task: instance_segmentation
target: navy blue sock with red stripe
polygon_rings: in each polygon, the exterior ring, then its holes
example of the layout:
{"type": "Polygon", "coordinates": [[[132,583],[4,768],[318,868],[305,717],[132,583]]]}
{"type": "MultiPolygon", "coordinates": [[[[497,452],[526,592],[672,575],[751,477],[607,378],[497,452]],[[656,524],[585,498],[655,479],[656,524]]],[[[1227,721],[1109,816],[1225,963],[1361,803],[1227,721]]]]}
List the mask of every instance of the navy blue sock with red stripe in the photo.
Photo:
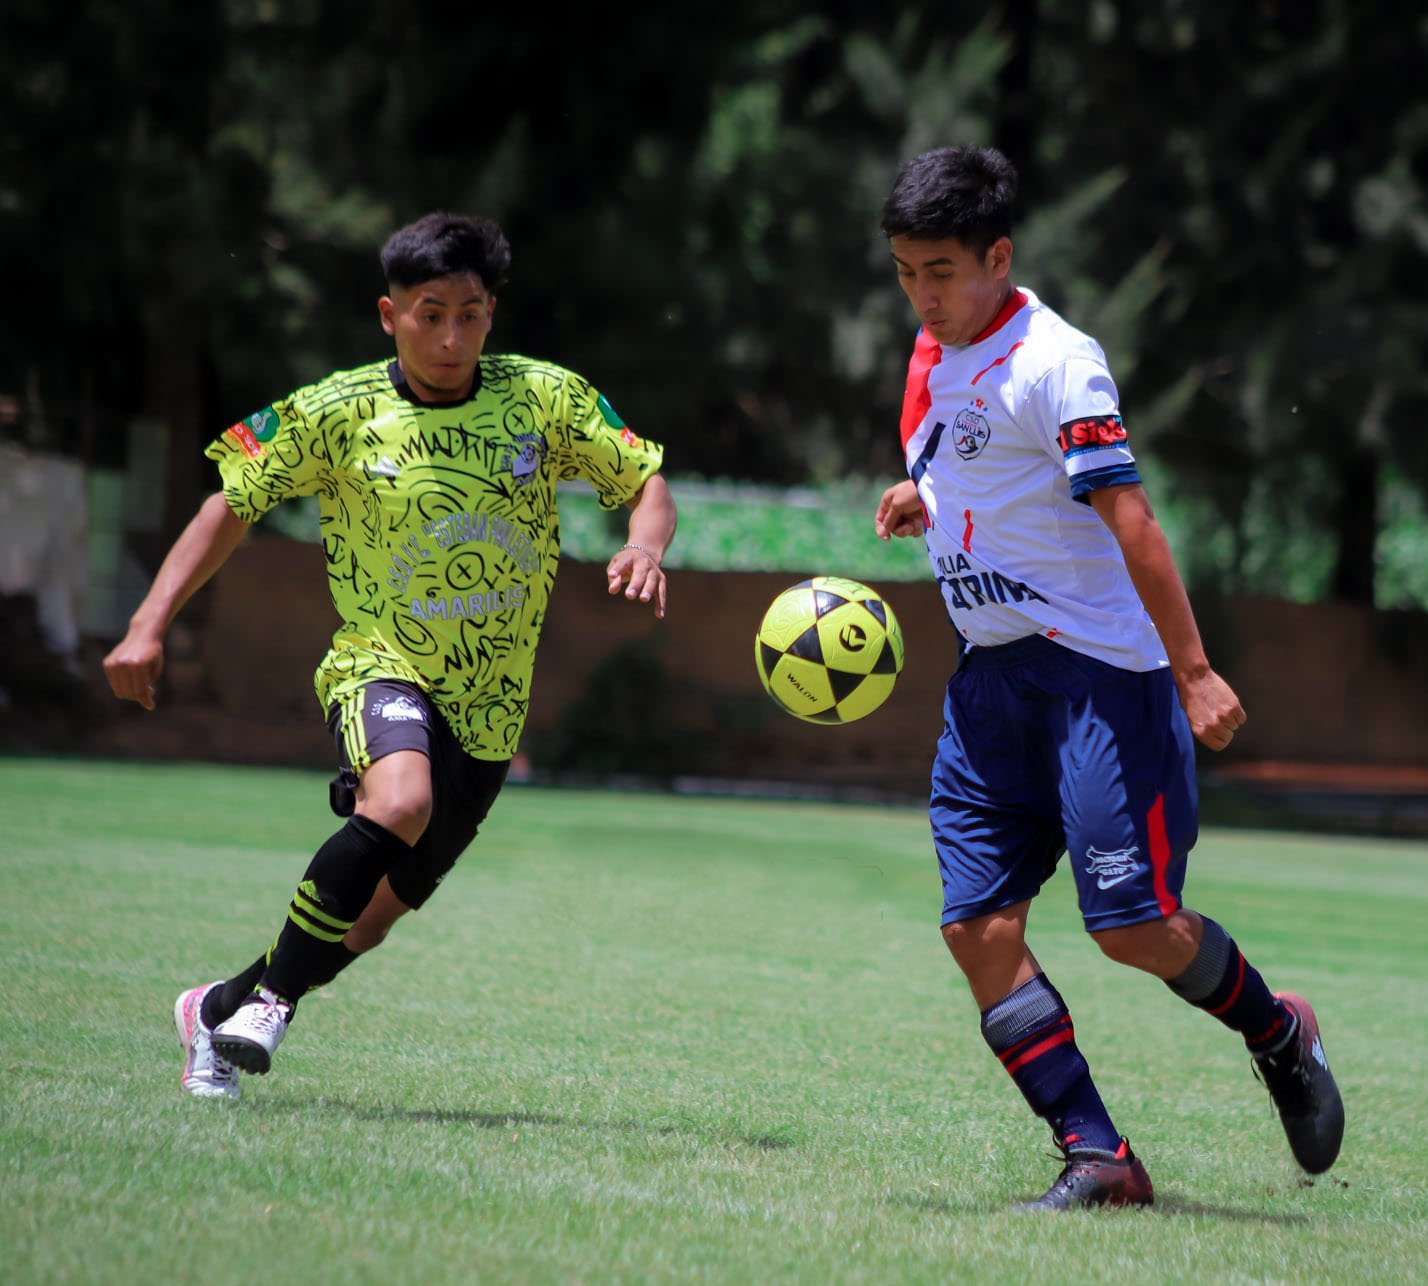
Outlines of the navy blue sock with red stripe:
{"type": "Polygon", "coordinates": [[[1271,994],[1261,975],[1246,959],[1221,925],[1202,915],[1203,935],[1199,951],[1186,970],[1166,984],[1176,995],[1205,1011],[1242,1036],[1250,1052],[1257,1056],[1272,1053],[1287,1044],[1294,1034],[1297,1020],[1291,1010],[1271,994]]]}
{"type": "Polygon", "coordinates": [[[1070,1151],[1099,1150],[1115,1153],[1120,1143],[1120,1135],[1104,1107],[1086,1061],[1076,1046],[1071,1018],[1061,995],[1040,973],[981,1014],[981,1034],[1011,1076],[1034,1112],[1049,1123],[1056,1138],[1070,1151]]]}

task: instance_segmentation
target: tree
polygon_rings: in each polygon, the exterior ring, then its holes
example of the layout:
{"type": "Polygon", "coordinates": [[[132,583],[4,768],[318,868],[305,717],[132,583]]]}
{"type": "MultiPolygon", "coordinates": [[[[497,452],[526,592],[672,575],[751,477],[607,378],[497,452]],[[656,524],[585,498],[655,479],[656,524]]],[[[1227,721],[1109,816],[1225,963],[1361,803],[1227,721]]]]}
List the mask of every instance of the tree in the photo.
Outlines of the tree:
{"type": "Polygon", "coordinates": [[[1277,509],[1281,535],[1307,523],[1322,526],[1335,543],[1332,594],[1347,601],[1373,602],[1378,487],[1386,463],[1428,487],[1428,460],[1418,428],[1426,391],[1420,354],[1428,334],[1428,203],[1428,128],[1408,66],[1428,53],[1423,27],[1411,16],[1378,4],[1321,3],[1256,11],[1168,0],[1139,6],[1043,7],[1059,16],[1041,44],[1049,53],[1037,81],[1050,92],[1074,78],[1097,89],[1062,99],[1064,129],[1042,141],[1046,171],[1070,177],[1117,157],[1128,177],[1122,198],[1106,209],[1094,264],[1096,279],[1111,282],[1128,269],[1126,247],[1163,246],[1162,285],[1143,322],[1154,339],[1124,389],[1129,403],[1152,408],[1137,427],[1188,484],[1211,495],[1237,535],[1235,565],[1225,589],[1251,588],[1256,554],[1248,531],[1277,509]]]}

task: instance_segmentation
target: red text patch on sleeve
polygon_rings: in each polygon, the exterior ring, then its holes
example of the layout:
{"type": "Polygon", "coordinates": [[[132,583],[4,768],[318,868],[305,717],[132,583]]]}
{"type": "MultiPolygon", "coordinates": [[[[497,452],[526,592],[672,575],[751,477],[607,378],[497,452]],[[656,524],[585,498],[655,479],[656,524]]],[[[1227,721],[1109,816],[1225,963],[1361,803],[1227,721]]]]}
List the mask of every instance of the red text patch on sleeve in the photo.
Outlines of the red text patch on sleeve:
{"type": "Polygon", "coordinates": [[[226,430],[224,436],[229,438],[247,455],[251,458],[261,458],[264,454],[264,449],[246,421],[239,421],[226,430]]]}
{"type": "Polygon", "coordinates": [[[1078,419],[1062,424],[1059,434],[1059,444],[1064,455],[1068,457],[1086,451],[1121,445],[1128,439],[1120,415],[1106,415],[1078,419]]]}

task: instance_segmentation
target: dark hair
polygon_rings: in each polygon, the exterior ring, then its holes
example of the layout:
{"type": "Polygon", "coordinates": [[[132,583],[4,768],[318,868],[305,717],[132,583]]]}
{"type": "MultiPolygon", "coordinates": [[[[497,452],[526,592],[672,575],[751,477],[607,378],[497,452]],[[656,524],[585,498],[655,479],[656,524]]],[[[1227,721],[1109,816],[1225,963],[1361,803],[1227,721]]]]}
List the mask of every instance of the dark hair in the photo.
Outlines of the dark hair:
{"type": "Polygon", "coordinates": [[[1009,160],[996,148],[961,145],[926,151],[903,164],[881,212],[881,229],[888,238],[899,235],[928,240],[956,239],[980,256],[998,239],[1011,233],[1013,208],[1017,194],[1017,172],[1009,160]]]}
{"type": "Polygon", "coordinates": [[[379,258],[388,286],[410,287],[439,278],[469,272],[479,276],[488,292],[494,295],[505,286],[511,263],[511,248],[500,226],[490,219],[438,211],[428,214],[393,233],[382,248],[379,258]]]}

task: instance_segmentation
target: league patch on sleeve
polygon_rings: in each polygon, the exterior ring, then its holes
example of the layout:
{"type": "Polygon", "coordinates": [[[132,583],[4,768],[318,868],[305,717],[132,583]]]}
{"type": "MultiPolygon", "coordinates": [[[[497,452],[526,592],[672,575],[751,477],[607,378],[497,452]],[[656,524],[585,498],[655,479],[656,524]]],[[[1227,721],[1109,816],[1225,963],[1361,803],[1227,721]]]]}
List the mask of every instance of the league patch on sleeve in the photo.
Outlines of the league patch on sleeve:
{"type": "Polygon", "coordinates": [[[224,436],[229,439],[250,458],[257,459],[262,457],[265,453],[262,445],[253,434],[246,421],[239,421],[225,431],[224,436]]]}
{"type": "Polygon", "coordinates": [[[263,444],[272,440],[276,436],[279,424],[279,418],[274,408],[270,406],[239,421],[226,430],[225,435],[250,458],[259,459],[265,454],[263,444]]]}

